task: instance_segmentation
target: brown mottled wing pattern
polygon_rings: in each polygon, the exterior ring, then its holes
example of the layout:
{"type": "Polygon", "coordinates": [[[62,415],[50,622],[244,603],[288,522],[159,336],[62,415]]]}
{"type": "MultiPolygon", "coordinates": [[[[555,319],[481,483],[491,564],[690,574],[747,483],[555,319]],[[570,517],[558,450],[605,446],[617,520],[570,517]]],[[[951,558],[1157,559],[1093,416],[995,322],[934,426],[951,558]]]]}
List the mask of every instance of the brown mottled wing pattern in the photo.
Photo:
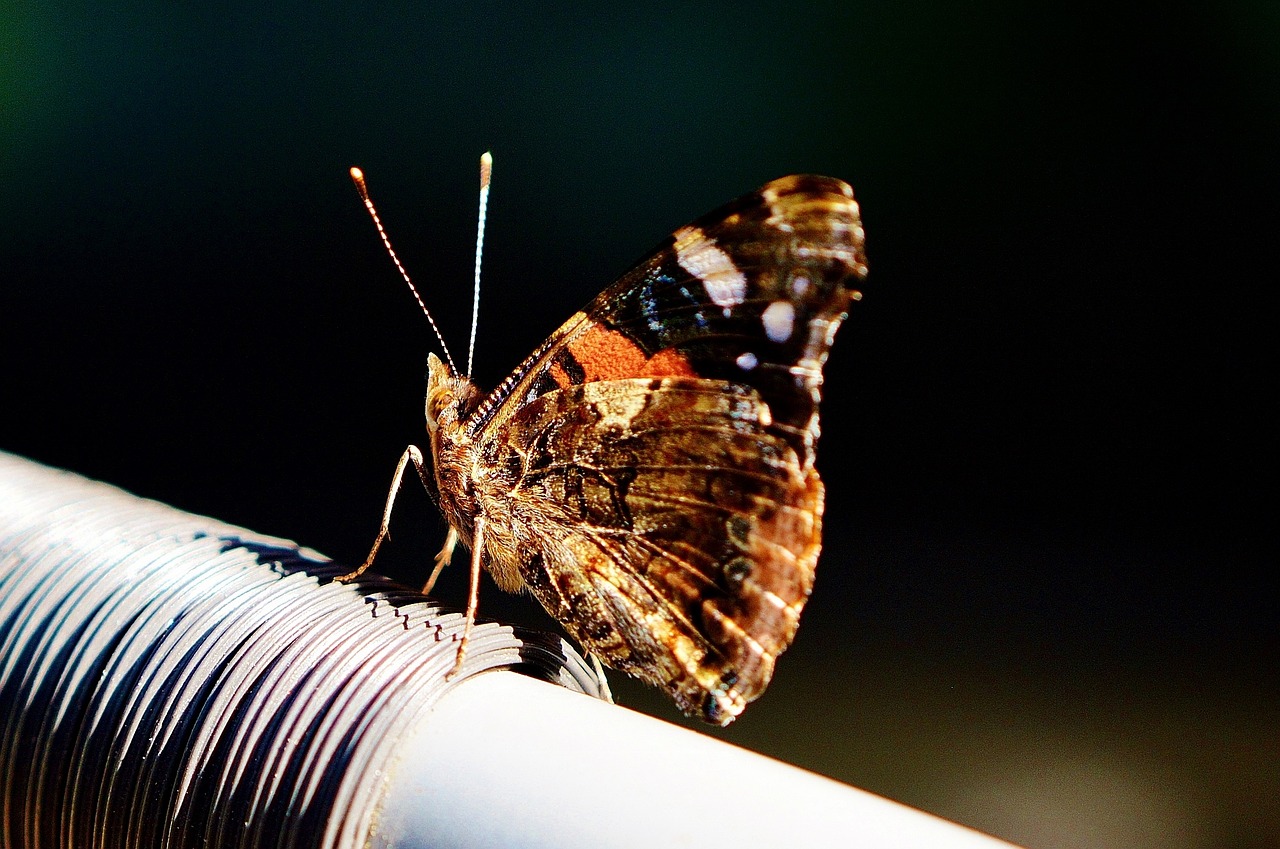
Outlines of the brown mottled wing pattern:
{"type": "Polygon", "coordinates": [[[766,688],[777,656],[790,644],[810,589],[820,545],[823,488],[813,467],[822,368],[834,335],[866,269],[858,207],[847,184],[829,177],[796,176],[779,179],[682,229],[568,322],[466,420],[486,467],[505,470],[484,500],[500,499],[515,534],[521,575],[543,605],[582,643],[611,665],[665,688],[685,712],[725,725],[766,688]]]}
{"type": "Polygon", "coordinates": [[[800,468],[793,448],[766,427],[768,411],[751,388],[719,381],[673,377],[593,382],[546,394],[520,410],[502,429],[499,458],[521,467],[515,499],[536,513],[545,546],[521,551],[521,572],[534,594],[574,635],[613,666],[669,690],[682,710],[716,721],[735,715],[768,684],[775,657],[790,643],[812,584],[819,544],[822,485],[814,471],[800,468]]]}

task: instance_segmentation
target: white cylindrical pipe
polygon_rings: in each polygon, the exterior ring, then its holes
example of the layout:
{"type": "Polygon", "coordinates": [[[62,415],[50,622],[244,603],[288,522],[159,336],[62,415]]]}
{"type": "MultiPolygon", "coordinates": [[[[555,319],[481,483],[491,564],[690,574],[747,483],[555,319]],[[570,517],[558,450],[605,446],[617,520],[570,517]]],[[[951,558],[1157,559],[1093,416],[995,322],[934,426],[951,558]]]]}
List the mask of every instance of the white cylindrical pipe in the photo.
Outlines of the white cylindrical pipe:
{"type": "Polygon", "coordinates": [[[599,690],[585,663],[558,638],[493,624],[477,627],[463,675],[446,683],[461,617],[374,576],[348,586],[330,581],[349,569],[291,543],[193,515],[0,452],[0,804],[0,844],[6,849],[49,845],[216,846],[440,847],[859,846],[868,849],[999,847],[1007,844],[893,802],[581,694],[599,690]],[[564,686],[504,671],[515,666],[564,686]]]}
{"type": "Polygon", "coordinates": [[[363,847],[401,740],[440,695],[487,670],[516,668],[586,692],[600,692],[589,666],[558,637],[492,623],[477,623],[461,674],[448,680],[464,618],[429,603],[422,595],[370,574],[348,585],[331,580],[350,569],[292,543],[182,511],[0,452],[0,808],[0,848],[15,849],[68,845],[245,849],[267,846],[363,847]]]}
{"type": "Polygon", "coordinates": [[[619,849],[626,847],[858,847],[862,849],[998,849],[1007,843],[900,804],[673,725],[521,676],[497,672],[485,674],[444,696],[405,741],[388,776],[388,789],[372,840],[373,847],[406,849],[492,847],[585,847],[619,849]]]}

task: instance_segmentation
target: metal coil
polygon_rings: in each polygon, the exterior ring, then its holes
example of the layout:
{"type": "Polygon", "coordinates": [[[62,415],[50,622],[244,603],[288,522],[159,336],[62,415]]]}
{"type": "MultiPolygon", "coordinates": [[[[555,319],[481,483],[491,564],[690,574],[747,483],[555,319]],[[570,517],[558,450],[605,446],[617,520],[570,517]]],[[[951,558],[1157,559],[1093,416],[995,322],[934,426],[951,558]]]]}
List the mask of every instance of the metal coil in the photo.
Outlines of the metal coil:
{"type": "Polygon", "coordinates": [[[133,496],[118,489],[0,453],[0,788],[5,806],[0,843],[5,847],[352,847],[365,845],[398,736],[415,725],[441,694],[490,669],[511,668],[599,697],[601,684],[588,664],[558,637],[488,622],[475,626],[462,673],[446,683],[464,618],[378,576],[342,586],[331,579],[348,568],[301,547],[133,496]]]}

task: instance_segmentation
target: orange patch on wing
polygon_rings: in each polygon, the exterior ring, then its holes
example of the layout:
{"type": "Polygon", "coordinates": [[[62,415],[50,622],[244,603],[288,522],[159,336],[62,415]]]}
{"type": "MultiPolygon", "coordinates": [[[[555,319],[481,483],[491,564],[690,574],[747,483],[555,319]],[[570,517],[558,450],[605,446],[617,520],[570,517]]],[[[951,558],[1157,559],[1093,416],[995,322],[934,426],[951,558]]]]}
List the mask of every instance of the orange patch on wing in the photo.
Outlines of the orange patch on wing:
{"type": "Polygon", "coordinates": [[[595,324],[569,345],[569,350],[583,369],[586,382],[592,382],[640,377],[695,376],[695,372],[686,358],[672,348],[660,351],[650,358],[630,340],[620,333],[595,324]]]}
{"type": "Polygon", "coordinates": [[[697,376],[686,357],[673,349],[666,349],[658,352],[648,360],[645,370],[641,376],[652,377],[679,376],[697,376]]]}

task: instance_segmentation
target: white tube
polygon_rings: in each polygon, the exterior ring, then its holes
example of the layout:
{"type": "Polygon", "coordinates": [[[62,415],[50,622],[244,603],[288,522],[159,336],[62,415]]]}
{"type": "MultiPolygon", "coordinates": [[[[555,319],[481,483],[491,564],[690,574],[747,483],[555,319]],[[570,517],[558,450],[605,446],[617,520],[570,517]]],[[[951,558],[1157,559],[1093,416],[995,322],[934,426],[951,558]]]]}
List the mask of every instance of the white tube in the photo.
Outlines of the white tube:
{"type": "Polygon", "coordinates": [[[1007,843],[687,730],[504,669],[519,664],[587,693],[596,688],[581,660],[557,640],[487,624],[474,631],[468,674],[444,686],[454,656],[449,634],[460,618],[375,578],[344,587],[323,579],[349,569],[297,546],[131,496],[113,488],[0,453],[0,801],[16,814],[0,823],[0,845],[20,845],[13,828],[51,843],[106,833],[131,845],[466,847],[640,847],[858,846],[862,849],[994,849],[1007,843]]]}
{"type": "Polygon", "coordinates": [[[838,846],[865,849],[998,849],[1007,843],[900,804],[658,720],[514,674],[497,672],[481,675],[444,696],[406,740],[388,776],[388,789],[370,845],[408,849],[432,847],[696,847],[700,849],[838,846]]]}

